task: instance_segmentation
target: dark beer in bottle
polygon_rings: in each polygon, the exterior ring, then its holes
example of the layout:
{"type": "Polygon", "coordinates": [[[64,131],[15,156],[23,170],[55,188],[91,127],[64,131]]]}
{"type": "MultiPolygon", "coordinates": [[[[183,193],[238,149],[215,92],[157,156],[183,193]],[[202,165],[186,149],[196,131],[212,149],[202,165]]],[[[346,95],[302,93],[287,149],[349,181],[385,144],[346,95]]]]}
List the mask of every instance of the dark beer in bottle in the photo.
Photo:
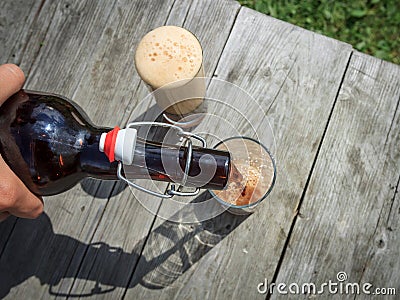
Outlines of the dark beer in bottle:
{"type": "Polygon", "coordinates": [[[33,193],[44,196],[58,194],[71,188],[85,177],[90,177],[108,180],[117,180],[117,168],[119,161],[131,165],[129,172],[130,178],[148,178],[159,181],[180,182],[185,173],[186,160],[190,158],[190,168],[187,173],[186,186],[213,189],[223,189],[227,184],[230,168],[230,156],[229,152],[193,146],[192,155],[188,155],[188,148],[176,145],[167,145],[141,139],[131,129],[103,128],[94,126],[80,107],[64,97],[46,93],[21,90],[5,102],[0,108],[0,153],[11,169],[33,193]],[[201,173],[205,170],[212,170],[212,174],[205,180],[201,173]]]}

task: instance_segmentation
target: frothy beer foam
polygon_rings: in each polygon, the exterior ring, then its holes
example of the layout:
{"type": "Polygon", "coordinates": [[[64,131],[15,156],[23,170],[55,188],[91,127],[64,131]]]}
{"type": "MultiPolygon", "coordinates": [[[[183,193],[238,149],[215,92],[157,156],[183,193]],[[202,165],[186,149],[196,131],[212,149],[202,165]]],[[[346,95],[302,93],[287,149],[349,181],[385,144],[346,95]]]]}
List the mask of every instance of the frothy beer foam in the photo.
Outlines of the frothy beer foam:
{"type": "Polygon", "coordinates": [[[219,199],[231,205],[242,206],[251,204],[260,200],[272,186],[274,178],[274,167],[272,159],[262,148],[260,147],[255,151],[249,151],[247,159],[233,159],[234,168],[231,168],[230,178],[226,189],[218,191],[214,189],[214,192],[219,199]]]}
{"type": "Polygon", "coordinates": [[[151,31],[143,37],[136,51],[135,58],[135,62],[137,70],[142,79],[154,89],[156,89],[167,84],[185,79],[191,79],[198,74],[202,66],[202,49],[200,44],[196,37],[188,31],[182,28],[174,26],[162,26],[151,31]]]}

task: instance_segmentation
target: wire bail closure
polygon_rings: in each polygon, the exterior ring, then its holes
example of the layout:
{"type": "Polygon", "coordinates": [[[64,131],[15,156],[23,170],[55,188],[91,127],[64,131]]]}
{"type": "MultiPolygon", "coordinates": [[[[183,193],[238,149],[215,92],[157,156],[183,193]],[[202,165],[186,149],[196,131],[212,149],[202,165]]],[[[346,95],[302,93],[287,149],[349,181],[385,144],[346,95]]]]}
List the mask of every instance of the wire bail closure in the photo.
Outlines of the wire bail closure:
{"type": "Polygon", "coordinates": [[[187,143],[188,152],[186,161],[185,165],[184,174],[182,179],[177,190],[175,184],[171,184],[170,190],[168,188],[164,194],[150,190],[139,185],[127,179],[122,173],[122,165],[123,165],[121,161],[118,162],[117,173],[118,178],[127,184],[139,190],[154,196],[162,198],[171,198],[176,195],[181,196],[194,196],[201,192],[199,188],[192,192],[184,192],[178,191],[186,184],[189,174],[191,163],[193,153],[192,142],[191,138],[197,139],[202,143],[202,147],[206,148],[207,144],[204,138],[198,135],[185,131],[181,128],[175,125],[170,124],[166,123],[156,122],[135,122],[127,124],[126,128],[129,128],[137,126],[143,126],[147,125],[171,128],[176,130],[179,137],[184,140],[183,144],[186,145],[187,143]]]}

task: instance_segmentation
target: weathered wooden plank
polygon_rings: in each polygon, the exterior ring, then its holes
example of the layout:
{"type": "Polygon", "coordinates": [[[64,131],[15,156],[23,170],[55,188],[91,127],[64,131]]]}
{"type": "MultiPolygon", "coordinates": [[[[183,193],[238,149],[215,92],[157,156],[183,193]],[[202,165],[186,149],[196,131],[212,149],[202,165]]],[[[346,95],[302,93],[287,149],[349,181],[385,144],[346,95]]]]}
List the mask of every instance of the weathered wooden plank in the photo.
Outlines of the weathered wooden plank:
{"type": "MultiPolygon", "coordinates": [[[[134,71],[133,52],[142,32],[163,24],[167,17],[173,1],[152,1],[140,2],[116,1],[112,3],[108,1],[66,1],[57,3],[57,8],[49,29],[27,83],[28,88],[49,91],[62,94],[73,99],[80,104],[96,124],[110,125],[125,124],[130,110],[135,104],[135,92],[140,80],[134,71]]],[[[35,221],[19,220],[0,260],[1,294],[11,298],[34,298],[49,297],[49,287],[52,292],[61,293],[68,292],[85,253],[97,253],[109,248],[103,244],[97,251],[95,245],[88,246],[110,196],[117,193],[120,186],[113,184],[100,184],[94,181],[88,181],[63,194],[45,199],[45,215],[35,221]]],[[[140,231],[144,227],[144,235],[147,235],[146,219],[151,224],[151,218],[135,218],[132,226],[140,231]]],[[[127,190],[112,199],[129,198],[130,192],[127,190]]],[[[48,11],[43,8],[38,17],[47,16],[48,11]]],[[[24,57],[31,57],[29,44],[24,57]]],[[[37,39],[33,33],[30,43],[34,43],[37,39]]],[[[146,212],[142,209],[139,216],[146,212]]],[[[138,232],[137,241],[141,238],[138,232]]]]}
{"type": "MultiPolygon", "coordinates": [[[[313,33],[242,7],[216,70],[217,77],[237,84],[251,94],[267,113],[250,110],[258,122],[253,126],[260,126],[265,116],[271,121],[277,142],[275,154],[277,158],[278,174],[276,185],[268,200],[261,204],[253,215],[247,217],[234,217],[225,214],[213,220],[196,224],[172,224],[158,218],[140,259],[127,294],[132,297],[165,299],[174,298],[249,299],[266,297],[257,293],[257,285],[265,278],[271,279],[277,266],[288,232],[324,131],[351,52],[351,46],[313,33]]],[[[243,111],[247,108],[233,92],[225,97],[243,111]]],[[[243,124],[236,124],[242,129],[243,124]]]]}
{"type": "Polygon", "coordinates": [[[210,77],[214,75],[214,71],[216,67],[227,40],[227,35],[231,31],[233,22],[239,10],[239,4],[235,1],[228,0],[218,1],[222,3],[213,3],[216,1],[205,0],[207,1],[198,0],[194,0],[191,8],[185,20],[184,27],[191,31],[194,31],[201,42],[203,50],[203,62],[205,71],[205,75],[210,77]]]}
{"type": "MultiPolygon", "coordinates": [[[[118,205],[113,206],[108,205],[94,236],[92,242],[107,241],[108,244],[125,249],[117,255],[120,260],[116,263],[107,263],[109,255],[106,251],[96,256],[86,255],[71,291],[71,295],[85,293],[93,287],[93,283],[86,279],[90,279],[94,282],[96,278],[102,283],[116,288],[103,296],[117,298],[124,294],[136,265],[144,244],[147,240],[146,236],[151,228],[147,222],[153,222],[155,216],[148,213],[135,198],[139,198],[141,203],[146,202],[148,207],[152,207],[152,211],[157,211],[161,200],[136,191],[134,196],[128,193],[123,197],[118,198],[118,205]],[[136,224],[130,225],[133,221],[136,224]]],[[[183,26],[191,31],[199,37],[204,36],[207,32],[212,36],[218,36],[221,42],[219,47],[213,47],[210,57],[204,58],[211,66],[216,65],[226,39],[228,38],[230,26],[225,25],[222,35],[218,26],[212,28],[199,26],[194,23],[187,24],[184,20],[192,20],[201,10],[205,10],[204,14],[208,16],[208,22],[215,23],[229,21],[232,26],[235,14],[240,5],[234,2],[201,1],[197,4],[191,5],[191,1],[177,1],[171,11],[167,24],[183,26]],[[216,13],[207,13],[215,10],[216,13]]],[[[157,185],[149,182],[146,187],[158,186],[163,193],[166,184],[157,185]]],[[[137,114],[144,113],[135,110],[130,120],[137,119],[137,114]]],[[[139,89],[148,94],[146,87],[141,84],[139,89]]],[[[145,116],[145,120],[151,120],[149,116],[145,116]]],[[[148,31],[143,30],[141,37],[148,31]]],[[[128,298],[136,296],[127,295],[128,298]]]]}
{"type": "MultiPolygon", "coordinates": [[[[2,46],[0,53],[0,64],[7,63],[11,63],[20,64],[26,76],[29,76],[29,71],[34,61],[34,56],[40,48],[39,41],[36,45],[31,45],[32,60],[26,63],[21,62],[23,55],[26,51],[28,42],[35,36],[40,39],[45,33],[51,18],[44,19],[39,17],[39,13],[41,9],[46,10],[50,16],[55,9],[55,5],[48,6],[48,2],[44,4],[40,1],[11,1],[5,0],[0,2],[0,43],[2,46]],[[31,32],[35,32],[34,36],[31,32]]],[[[5,222],[1,223],[0,228],[0,255],[15,224],[16,218],[11,217],[5,222]]]]}
{"type": "Polygon", "coordinates": [[[2,64],[7,62],[18,63],[20,62],[20,58],[25,48],[26,42],[29,37],[30,31],[26,29],[30,28],[35,21],[38,14],[42,6],[42,2],[33,0],[27,1],[20,0],[14,1],[5,0],[0,2],[0,43],[2,47],[0,54],[0,63],[2,64]]]}
{"type": "MultiPolygon", "coordinates": [[[[400,254],[399,236],[400,192],[399,180],[396,187],[391,185],[391,189],[394,195],[392,199],[386,200],[382,209],[376,229],[373,237],[371,237],[370,244],[371,245],[367,260],[364,266],[364,270],[360,279],[361,284],[367,282],[372,284],[371,293],[376,291],[373,288],[385,288],[386,291],[380,294],[393,295],[398,295],[400,289],[399,285],[400,279],[397,271],[400,267],[398,258],[400,254]]],[[[356,297],[361,299],[361,295],[356,297]]]]}
{"type": "MultiPolygon", "coordinates": [[[[397,192],[400,172],[400,112],[399,108],[400,90],[400,67],[354,51],[344,80],[334,111],[303,202],[300,209],[284,258],[277,282],[313,282],[318,285],[329,280],[337,282],[336,276],[338,272],[347,272],[348,279],[343,283],[371,283],[374,287],[392,287],[399,288],[400,277],[397,271],[399,266],[399,240],[400,234],[398,226],[399,217],[397,192]]],[[[360,292],[359,299],[367,297],[360,292]]],[[[339,295],[337,299],[343,299],[345,295],[339,295]]]]}
{"type": "MultiPolygon", "coordinates": [[[[49,53],[48,48],[54,47],[54,43],[51,43],[51,39],[46,39],[50,35],[52,30],[65,35],[65,41],[70,41],[65,34],[68,30],[69,22],[68,23],[69,13],[63,10],[71,5],[73,8],[75,3],[57,3],[56,6],[44,2],[44,4],[36,19],[38,21],[29,28],[22,28],[24,30],[33,32],[27,43],[22,61],[22,66],[25,72],[29,72],[38,52],[38,47],[41,51],[39,53],[46,52],[46,60],[42,61],[42,65],[49,67],[54,66],[53,62],[59,60],[58,54],[54,50],[49,53]],[[39,26],[43,26],[43,30],[34,31],[39,26]],[[55,14],[57,21],[53,21],[51,17],[55,14]],[[51,29],[48,36],[47,29],[50,25],[51,29]],[[27,58],[26,63],[23,62],[25,55],[27,58]],[[62,26],[55,25],[59,21],[62,26]],[[28,61],[31,57],[33,61],[28,61]]],[[[1,273],[2,282],[7,283],[1,286],[2,292],[7,294],[12,287],[19,283],[21,278],[25,279],[30,277],[31,274],[23,267],[16,267],[24,256],[16,257],[16,247],[26,251],[25,256],[30,257],[29,253],[35,245],[31,243],[26,243],[27,236],[23,234],[26,230],[27,224],[26,220],[19,220],[7,247],[4,252],[0,261],[2,274],[1,273]],[[15,270],[14,276],[9,276],[10,269],[15,270]]],[[[53,87],[45,88],[46,82],[45,74],[59,82],[63,81],[64,70],[57,68],[41,74],[41,70],[35,71],[28,77],[26,87],[31,89],[44,90],[48,90],[65,94],[67,89],[63,91],[58,91],[53,87]]],[[[63,207],[64,200],[69,197],[74,198],[74,190],[59,197],[50,197],[57,200],[51,202],[46,199],[45,204],[47,213],[53,218],[57,219],[57,209],[60,209],[60,213],[65,212],[68,221],[64,223],[68,225],[71,219],[68,214],[73,214],[73,210],[63,207]]],[[[40,295],[44,289],[34,289],[35,281],[24,281],[24,286],[13,290],[9,295],[11,298],[18,295],[22,297],[40,295]]],[[[96,201],[91,202],[89,197],[80,189],[77,194],[77,198],[71,201],[77,205],[80,200],[82,205],[74,206],[76,210],[82,209],[82,213],[89,201],[89,209],[83,214],[87,214],[92,208],[95,211],[94,216],[98,215],[97,208],[92,206],[96,201]]],[[[75,226],[67,226],[66,231],[71,228],[69,235],[79,234],[87,219],[88,218],[74,219],[75,226]]],[[[34,270],[39,273],[40,267],[38,264],[41,260],[32,260],[31,265],[34,270]]],[[[79,24],[75,18],[74,25],[69,28],[72,32],[79,24]]],[[[63,248],[61,244],[61,251],[73,250],[76,248],[63,248]]],[[[41,232],[38,226],[34,233],[40,236],[41,232]]],[[[103,200],[97,202],[97,206],[102,205],[103,200]]],[[[86,9],[91,10],[93,6],[88,5],[86,9]]],[[[47,265],[51,265],[53,261],[49,260],[47,265]]],[[[34,224],[41,223],[38,219],[34,224]]],[[[64,263],[64,268],[69,264],[64,263]]],[[[51,247],[52,243],[46,245],[51,247]]],[[[60,46],[60,50],[65,50],[60,46]]],[[[97,185],[93,191],[99,187],[97,185]]]]}

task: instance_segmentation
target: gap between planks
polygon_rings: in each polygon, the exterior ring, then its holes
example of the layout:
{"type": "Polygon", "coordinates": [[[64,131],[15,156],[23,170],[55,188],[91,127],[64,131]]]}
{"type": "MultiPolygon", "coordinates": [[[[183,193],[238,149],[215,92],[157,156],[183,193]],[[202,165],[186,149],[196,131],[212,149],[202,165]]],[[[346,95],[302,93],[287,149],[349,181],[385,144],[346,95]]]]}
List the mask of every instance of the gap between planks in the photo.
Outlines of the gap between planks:
{"type": "Polygon", "coordinates": [[[391,130],[392,130],[393,124],[395,120],[396,115],[399,108],[400,101],[400,97],[399,97],[395,110],[393,116],[390,126],[390,127],[385,140],[385,146],[386,146],[388,141],[391,130]]]}
{"type": "MultiPolygon", "coordinates": [[[[301,196],[300,200],[296,209],[296,213],[293,219],[287,236],[276,268],[271,282],[274,283],[277,278],[287,250],[290,240],[292,234],[300,213],[300,209],[306,194],[312,175],[314,169],[327,131],[332,116],[338,99],[339,95],[341,89],[354,51],[352,50],[349,55],[345,69],[335,96],[334,102],[332,107],[326,124],[315,156],[312,164],[311,169],[308,175],[306,183],[301,196]]],[[[270,299],[272,295],[269,290],[266,296],[266,300],[270,299]]]]}

